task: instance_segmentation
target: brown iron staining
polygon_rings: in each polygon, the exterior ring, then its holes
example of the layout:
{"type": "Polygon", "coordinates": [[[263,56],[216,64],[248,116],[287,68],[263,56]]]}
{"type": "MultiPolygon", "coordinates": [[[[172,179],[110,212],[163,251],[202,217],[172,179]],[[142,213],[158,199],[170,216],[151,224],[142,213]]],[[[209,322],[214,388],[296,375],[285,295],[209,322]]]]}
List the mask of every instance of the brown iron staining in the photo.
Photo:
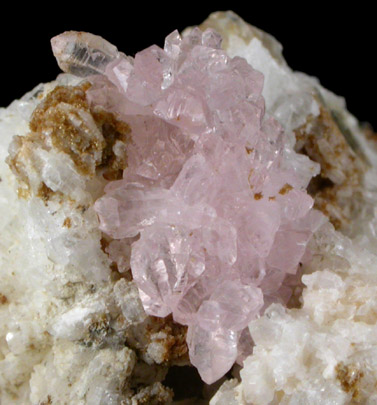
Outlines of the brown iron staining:
{"type": "Polygon", "coordinates": [[[77,87],[57,86],[34,111],[30,124],[30,128],[33,132],[49,135],[55,148],[66,153],[70,156],[79,172],[86,175],[93,174],[90,163],[95,159],[96,167],[106,168],[110,177],[114,171],[118,177],[118,171],[125,169],[127,164],[126,156],[118,157],[114,155],[113,148],[118,140],[126,144],[131,141],[129,125],[116,119],[113,114],[100,110],[91,110],[86,99],[86,91],[90,88],[90,84],[86,83],[77,87]],[[96,153],[100,153],[100,158],[96,159],[96,153]],[[97,136],[96,131],[97,129],[102,136],[97,136]],[[91,126],[93,120],[96,126],[91,126]]]}
{"type": "Polygon", "coordinates": [[[103,175],[106,180],[114,180],[122,178],[123,171],[127,166],[127,155],[126,146],[132,141],[130,128],[126,123],[116,119],[114,115],[102,110],[97,111],[92,111],[92,115],[97,125],[100,129],[105,140],[105,146],[102,152],[102,159],[98,169],[103,171],[103,175]],[[113,151],[117,145],[119,148],[121,153],[117,154],[113,151]]]}
{"type": "Polygon", "coordinates": [[[186,341],[187,327],[174,322],[171,315],[165,318],[161,318],[150,316],[141,324],[136,324],[130,327],[121,314],[114,320],[108,313],[102,313],[93,317],[89,324],[84,337],[78,342],[86,347],[96,347],[101,348],[105,347],[109,344],[125,344],[138,353],[140,358],[144,358],[147,354],[148,348],[150,344],[157,344],[162,347],[160,359],[153,361],[162,366],[181,365],[189,364],[188,349],[186,341]]]}
{"type": "MultiPolygon", "coordinates": [[[[147,357],[147,351],[150,344],[155,343],[162,346],[161,357],[153,361],[163,366],[180,365],[189,365],[188,349],[186,341],[187,331],[187,327],[174,322],[171,314],[168,317],[162,318],[152,316],[148,316],[140,327],[128,329],[127,336],[127,345],[138,353],[139,357],[143,358],[147,357]]],[[[117,320],[121,323],[121,319],[117,320]]]]}
{"type": "MultiPolygon", "coordinates": [[[[37,171],[39,170],[37,160],[33,153],[38,148],[48,151],[62,152],[68,155],[72,161],[78,173],[85,176],[92,177],[96,175],[102,175],[107,179],[117,179],[121,177],[122,172],[127,166],[127,159],[126,146],[131,140],[131,132],[129,126],[116,118],[113,114],[100,110],[91,108],[86,99],[86,92],[90,87],[90,83],[85,83],[78,86],[58,86],[46,96],[33,112],[29,126],[31,131],[26,137],[15,137],[13,144],[13,151],[8,159],[8,164],[21,182],[20,197],[29,197],[31,190],[29,176],[30,167],[37,171]]],[[[43,182],[37,190],[32,191],[45,201],[50,198],[53,193],[43,182]]]]}
{"type": "Polygon", "coordinates": [[[365,374],[356,366],[352,364],[347,365],[342,362],[337,364],[335,369],[336,373],[336,378],[340,383],[343,391],[352,395],[352,399],[357,401],[360,397],[360,385],[361,381],[365,374]]]}
{"type": "Polygon", "coordinates": [[[104,347],[107,343],[108,338],[113,332],[111,325],[111,319],[109,315],[104,313],[97,316],[92,320],[88,327],[86,335],[80,342],[82,344],[87,347],[93,347],[91,346],[100,347],[104,347]]]}
{"type": "Polygon", "coordinates": [[[51,92],[46,97],[33,112],[29,126],[32,132],[39,135],[42,141],[46,138],[45,142],[51,141],[52,145],[56,150],[61,151],[69,155],[80,173],[84,175],[93,174],[94,165],[105,146],[103,138],[95,125],[91,116],[89,106],[86,100],[85,91],[89,88],[88,84],[75,87],[58,86],[51,92]]]}
{"type": "Polygon", "coordinates": [[[37,196],[45,202],[47,202],[51,197],[54,193],[54,191],[50,188],[43,182],[42,181],[41,185],[38,190],[37,196]]]}
{"type": "Polygon", "coordinates": [[[0,294],[0,305],[4,305],[8,303],[8,300],[6,296],[1,293],[0,294]]]}
{"type": "Polygon", "coordinates": [[[330,220],[337,230],[347,227],[353,216],[358,210],[358,204],[362,197],[361,187],[363,175],[366,169],[366,165],[361,156],[357,155],[351,147],[336,121],[329,110],[321,105],[318,117],[309,116],[306,123],[302,126],[295,130],[296,140],[295,151],[305,154],[321,166],[320,174],[311,180],[307,191],[314,199],[316,208],[322,211],[330,220]]]}
{"type": "Polygon", "coordinates": [[[279,194],[284,195],[285,195],[294,188],[289,184],[287,183],[279,190],[279,194]]]}
{"type": "MultiPolygon", "coordinates": [[[[14,136],[11,144],[10,145],[9,155],[6,159],[6,162],[10,168],[17,178],[19,183],[19,186],[17,190],[18,197],[22,199],[26,199],[30,197],[31,191],[29,180],[28,171],[25,162],[29,160],[31,156],[29,147],[25,145],[25,137],[18,136],[14,136]]],[[[30,133],[30,138],[28,143],[33,144],[34,138],[30,133]]]]}
{"type": "Polygon", "coordinates": [[[70,228],[72,224],[72,222],[70,218],[68,217],[66,217],[63,223],[63,227],[65,227],[70,228]]]}
{"type": "Polygon", "coordinates": [[[40,405],[52,405],[53,403],[50,395],[48,395],[46,400],[43,401],[38,404],[40,405]]]}
{"type": "Polygon", "coordinates": [[[165,318],[154,318],[155,324],[159,326],[158,332],[163,332],[167,337],[160,342],[164,344],[165,352],[163,362],[165,364],[186,364],[188,361],[188,349],[186,341],[187,330],[187,326],[181,325],[174,322],[172,316],[169,316],[165,318]]]}

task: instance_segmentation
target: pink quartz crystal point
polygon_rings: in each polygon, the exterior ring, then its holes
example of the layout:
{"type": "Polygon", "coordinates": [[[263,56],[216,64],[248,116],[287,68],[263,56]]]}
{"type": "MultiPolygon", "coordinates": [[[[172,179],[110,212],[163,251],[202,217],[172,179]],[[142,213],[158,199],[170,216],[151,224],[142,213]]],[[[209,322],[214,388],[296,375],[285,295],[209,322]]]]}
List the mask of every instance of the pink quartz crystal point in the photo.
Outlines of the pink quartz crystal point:
{"type": "MultiPolygon", "coordinates": [[[[105,195],[96,202],[95,208],[99,216],[101,230],[114,238],[108,249],[110,256],[124,271],[130,266],[147,314],[163,317],[172,314],[176,322],[188,325],[188,344],[191,361],[198,369],[203,380],[209,384],[222,377],[237,360],[241,361],[251,349],[251,340],[245,329],[251,320],[258,316],[267,303],[288,301],[291,289],[284,281],[296,271],[311,236],[321,223],[322,217],[312,209],[313,201],[305,190],[312,176],[316,174],[308,160],[298,159],[280,126],[273,118],[264,116],[263,74],[253,69],[242,57],[230,58],[220,47],[221,37],[213,31],[195,29],[183,39],[176,30],[166,38],[164,50],[155,45],[137,54],[134,59],[127,57],[95,39],[76,40],[91,56],[93,48],[101,50],[98,64],[72,59],[83,75],[95,72],[88,98],[94,107],[101,107],[115,114],[131,127],[133,141],[127,150],[128,166],[121,180],[110,182],[105,189],[105,195]]],[[[73,52],[55,40],[54,45],[58,58],[73,52]]]]}

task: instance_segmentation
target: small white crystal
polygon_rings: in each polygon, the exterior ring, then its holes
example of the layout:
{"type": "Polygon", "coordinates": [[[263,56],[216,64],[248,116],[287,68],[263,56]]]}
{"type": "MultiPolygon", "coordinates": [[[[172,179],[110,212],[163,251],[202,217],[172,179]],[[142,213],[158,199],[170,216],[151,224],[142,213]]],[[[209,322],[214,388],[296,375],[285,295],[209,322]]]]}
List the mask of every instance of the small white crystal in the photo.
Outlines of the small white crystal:
{"type": "MultiPolygon", "coordinates": [[[[144,210],[144,219],[131,214],[120,244],[103,238],[92,203],[101,196],[108,181],[102,177],[100,148],[105,139],[103,129],[82,104],[77,108],[61,105],[56,108],[78,132],[91,153],[84,153],[74,141],[70,150],[53,143],[47,126],[37,137],[30,136],[29,122],[34,110],[59,85],[70,94],[84,95],[81,79],[71,75],[62,75],[54,82],[39,86],[0,112],[0,401],[2,405],[61,403],[74,404],[108,404],[171,403],[173,393],[161,384],[170,364],[186,364],[185,329],[168,319],[157,319],[146,315],[134,281],[129,281],[130,245],[138,243],[137,226],[151,225],[151,234],[142,236],[142,242],[154,247],[155,235],[184,240],[191,232],[171,228],[170,220],[173,210],[175,223],[180,221],[181,198],[190,208],[192,225],[198,227],[206,219],[212,226],[194,237],[229,266],[234,263],[236,247],[233,228],[226,222],[213,222],[216,212],[203,204],[210,193],[213,172],[197,154],[192,154],[183,171],[181,155],[192,150],[193,140],[185,142],[178,129],[184,121],[158,127],[164,142],[158,143],[148,120],[131,119],[129,124],[137,131],[149,131],[149,143],[135,137],[133,144],[127,146],[129,163],[140,170],[132,181],[146,176],[170,191],[171,207],[165,207],[165,197],[152,192],[139,208],[140,185],[127,190],[130,205],[144,210]],[[153,229],[155,208],[166,223],[153,229]],[[174,173],[169,177],[166,162],[170,155],[174,173]],[[229,230],[225,242],[217,239],[224,228],[229,230]],[[9,154],[8,162],[16,166],[17,178],[5,162],[9,154]],[[153,154],[161,156],[157,166],[152,166],[153,154]]],[[[244,365],[237,379],[225,381],[211,400],[211,405],[320,404],[377,403],[377,272],[376,244],[377,240],[377,157],[376,148],[364,134],[357,121],[345,108],[344,100],[321,87],[317,80],[291,70],[281,55],[281,46],[274,38],[247,24],[231,12],[215,14],[202,26],[215,28],[223,35],[223,46],[229,56],[242,56],[265,76],[262,94],[266,101],[266,114],[278,120],[285,130],[287,149],[283,151],[287,165],[300,175],[302,189],[323,167],[293,150],[298,130],[311,131],[320,122],[329,128],[330,135],[316,138],[319,152],[330,155],[342,134],[339,127],[344,126],[363,157],[361,174],[339,191],[350,221],[339,232],[326,222],[310,241],[311,256],[305,251],[302,268],[304,288],[300,308],[288,309],[276,302],[275,290],[265,296],[264,315],[250,322],[249,329],[255,345],[253,353],[240,351],[238,361],[244,365]]],[[[78,42],[76,33],[68,33],[53,45],[61,68],[83,76],[95,74],[106,73],[113,84],[112,90],[131,91],[136,100],[143,96],[152,101],[159,86],[168,91],[174,82],[174,70],[168,68],[149,90],[140,88],[131,76],[133,63],[102,38],[84,33],[78,42]]],[[[197,331],[188,330],[193,362],[208,364],[204,374],[211,380],[219,377],[210,365],[218,360],[213,358],[214,348],[230,368],[237,353],[238,332],[244,322],[248,323],[250,313],[243,310],[256,291],[245,291],[242,300],[231,301],[233,285],[209,295],[200,311],[205,315],[214,305],[230,330],[217,329],[216,321],[196,325],[197,331]],[[237,313],[237,322],[221,311],[223,303],[237,313]],[[208,343],[210,334],[218,336],[216,349],[208,343]],[[197,336],[204,338],[198,345],[197,336]]],[[[255,243],[260,255],[278,246],[290,249],[287,240],[280,233],[272,241],[261,217],[259,232],[251,232],[247,225],[250,218],[243,215],[244,235],[255,243]]],[[[197,276],[204,272],[203,254],[192,255],[182,243],[169,246],[179,268],[190,262],[190,274],[197,276]]],[[[346,182],[353,159],[362,159],[352,151],[335,161],[327,176],[337,187],[346,182]]],[[[201,303],[204,284],[199,284],[181,302],[177,312],[196,311],[201,303]]],[[[204,124],[202,106],[196,103],[197,95],[193,94],[186,107],[199,118],[193,125],[192,136],[195,140],[204,124]]],[[[172,58],[178,58],[180,35],[175,31],[168,37],[166,50],[172,58]]],[[[121,159],[127,145],[119,138],[111,147],[115,159],[121,159]]],[[[292,266],[289,255],[280,264],[278,256],[270,255],[269,264],[282,266],[289,274],[292,266]]],[[[221,173],[235,190],[239,182],[235,171],[221,173]]],[[[183,276],[173,282],[172,296],[190,281],[183,276]]],[[[161,102],[154,111],[172,120],[178,111],[167,112],[161,102]]],[[[299,198],[292,190],[283,211],[285,218],[292,218],[289,199],[299,198]]],[[[216,47],[220,38],[207,31],[203,41],[216,47]]],[[[146,257],[141,251],[133,257],[142,264],[153,260],[153,253],[146,257]]],[[[129,104],[130,114],[139,114],[149,108],[129,104]]],[[[217,262],[212,262],[208,282],[217,277],[217,262]]],[[[279,283],[280,272],[271,272],[270,279],[279,283]]],[[[336,217],[338,208],[329,206],[329,215],[336,217]]],[[[100,99],[101,86],[91,89],[100,99]]],[[[264,213],[267,217],[277,215],[272,209],[264,213]]],[[[303,206],[306,210],[310,200],[302,199],[303,206]]],[[[240,341],[250,341],[244,331],[240,341]]],[[[158,57],[163,56],[156,47],[152,49],[158,57]]],[[[297,286],[298,278],[287,280],[297,286]]],[[[141,53],[139,62],[149,55],[141,53]]],[[[223,83],[228,90],[231,83],[223,83]]]]}

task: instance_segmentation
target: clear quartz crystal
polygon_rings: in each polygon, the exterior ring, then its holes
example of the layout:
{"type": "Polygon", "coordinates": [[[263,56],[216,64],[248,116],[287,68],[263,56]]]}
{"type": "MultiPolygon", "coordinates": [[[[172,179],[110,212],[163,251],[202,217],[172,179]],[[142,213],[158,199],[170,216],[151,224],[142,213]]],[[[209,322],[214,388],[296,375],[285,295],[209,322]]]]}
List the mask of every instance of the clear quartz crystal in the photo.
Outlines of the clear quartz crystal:
{"type": "Polygon", "coordinates": [[[83,77],[98,73],[104,73],[106,66],[119,56],[117,48],[101,37],[99,36],[84,32],[68,31],[51,39],[51,43],[54,55],[58,62],[59,66],[64,72],[83,77]]]}

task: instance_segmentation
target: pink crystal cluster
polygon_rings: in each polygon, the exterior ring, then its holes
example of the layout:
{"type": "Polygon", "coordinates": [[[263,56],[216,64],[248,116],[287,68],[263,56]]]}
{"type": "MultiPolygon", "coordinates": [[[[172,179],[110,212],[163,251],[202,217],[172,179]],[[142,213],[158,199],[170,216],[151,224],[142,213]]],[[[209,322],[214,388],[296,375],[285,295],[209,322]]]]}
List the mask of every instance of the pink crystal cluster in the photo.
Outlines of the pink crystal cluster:
{"type": "Polygon", "coordinates": [[[313,172],[303,169],[306,161],[296,155],[278,123],[265,115],[264,100],[262,96],[263,75],[254,69],[241,57],[230,58],[221,48],[221,37],[214,32],[195,29],[183,39],[176,31],[166,38],[164,49],[152,46],[130,58],[118,52],[100,74],[91,77],[92,85],[88,97],[91,103],[114,113],[131,126],[133,143],[128,146],[128,166],[122,179],[108,183],[104,195],[95,205],[103,231],[115,239],[108,250],[121,269],[126,269],[127,257],[131,251],[130,265],[147,314],[163,317],[172,314],[175,321],[188,326],[187,338],[191,360],[206,383],[212,383],[226,373],[251,344],[246,325],[273,301],[287,302],[291,292],[285,281],[289,275],[294,275],[305,253],[308,241],[321,222],[321,216],[312,209],[313,200],[305,191],[313,172]]]}

